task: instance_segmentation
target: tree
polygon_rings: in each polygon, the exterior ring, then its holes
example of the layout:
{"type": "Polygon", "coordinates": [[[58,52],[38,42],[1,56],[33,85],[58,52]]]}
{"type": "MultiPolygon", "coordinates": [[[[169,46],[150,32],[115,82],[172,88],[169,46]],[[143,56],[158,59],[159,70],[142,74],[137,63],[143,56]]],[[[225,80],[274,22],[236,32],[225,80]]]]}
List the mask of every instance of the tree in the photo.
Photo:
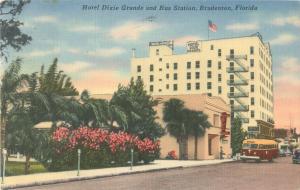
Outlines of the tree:
{"type": "Polygon", "coordinates": [[[245,138],[247,134],[243,129],[242,127],[242,123],[240,118],[234,118],[233,125],[231,129],[231,142],[232,154],[235,155],[236,153],[240,153],[241,149],[242,149],[242,145],[243,141],[245,138]]]}
{"type": "Polygon", "coordinates": [[[28,1],[22,0],[5,0],[0,2],[0,56],[3,57],[7,60],[5,49],[9,47],[13,48],[14,50],[19,51],[22,47],[23,46],[27,45],[32,39],[29,35],[25,34],[20,30],[20,26],[24,24],[15,18],[22,12],[22,11],[25,5],[29,3],[31,1],[27,0],[28,1]]]}
{"type": "Polygon", "coordinates": [[[198,158],[198,138],[204,135],[206,129],[211,127],[211,125],[208,120],[208,116],[202,112],[188,109],[185,109],[184,114],[183,116],[185,121],[184,120],[185,125],[189,130],[189,134],[194,136],[194,159],[197,160],[198,158]]]}
{"type": "Polygon", "coordinates": [[[43,120],[49,120],[55,123],[59,120],[63,120],[73,118],[74,120],[75,115],[75,110],[80,108],[78,108],[79,104],[77,104],[71,96],[75,96],[79,94],[78,92],[71,82],[71,78],[66,75],[63,71],[58,71],[57,64],[59,59],[55,58],[53,62],[49,67],[46,73],[44,71],[44,66],[42,66],[39,75],[36,74],[38,81],[36,81],[37,85],[37,89],[36,90],[45,95],[49,103],[49,111],[41,113],[43,116],[43,120]],[[74,110],[67,108],[73,108],[74,110]]]}
{"type": "MultiPolygon", "coordinates": [[[[24,46],[28,44],[32,39],[29,35],[22,33],[20,26],[24,24],[15,18],[22,12],[24,6],[30,2],[29,0],[26,1],[22,0],[13,0],[5,1],[0,1],[0,55],[1,59],[0,60],[0,64],[2,64],[2,58],[4,57],[6,63],[7,61],[7,48],[12,48],[17,51],[18,51],[24,46]]],[[[2,149],[5,145],[5,133],[6,123],[7,100],[6,98],[9,93],[11,95],[15,93],[10,93],[15,89],[9,89],[3,88],[3,82],[1,85],[0,95],[1,99],[0,104],[1,109],[0,124],[0,148],[1,152],[0,153],[2,158],[2,149]],[[12,90],[11,92],[7,92],[4,90],[12,90]],[[6,104],[4,106],[2,103],[6,104]],[[2,115],[4,112],[4,116],[2,115]]],[[[8,87],[13,87],[11,81],[5,81],[12,85],[12,86],[8,85],[8,87]]],[[[18,71],[17,67],[14,71],[18,71]]],[[[8,80],[7,75],[5,80],[8,80]]],[[[19,85],[14,85],[17,86],[19,85]]]]}
{"type": "Polygon", "coordinates": [[[185,122],[184,115],[188,115],[188,111],[184,109],[184,102],[178,99],[173,98],[164,103],[163,114],[163,121],[167,123],[166,127],[169,133],[176,138],[179,146],[179,159],[186,159],[186,152],[187,154],[186,146],[187,140],[189,132],[188,133],[188,128],[185,124],[185,122]]]}
{"type": "Polygon", "coordinates": [[[27,174],[29,173],[30,164],[30,160],[36,153],[37,155],[37,146],[38,148],[43,140],[42,137],[43,137],[42,132],[39,131],[33,127],[34,125],[31,119],[31,116],[28,109],[24,108],[16,110],[15,110],[11,113],[10,114],[8,122],[8,134],[6,137],[8,144],[8,148],[18,151],[25,155],[24,173],[27,174]]]}
{"type": "MultiPolygon", "coordinates": [[[[155,100],[145,91],[143,81],[138,79],[135,82],[132,78],[128,86],[119,86],[117,91],[114,94],[110,102],[110,106],[115,106],[116,110],[122,111],[126,116],[127,122],[120,122],[119,130],[124,130],[130,134],[134,134],[138,136],[142,139],[147,138],[154,139],[161,137],[164,133],[163,128],[156,121],[156,112],[153,108],[158,105],[158,100],[155,100]]],[[[114,119],[119,114],[113,114],[114,119]]]]}
{"type": "Polygon", "coordinates": [[[25,82],[24,84],[25,79],[24,75],[20,75],[21,63],[21,59],[17,59],[11,63],[8,68],[4,73],[4,75],[1,81],[1,92],[0,96],[1,100],[1,116],[0,120],[1,126],[1,147],[5,147],[5,132],[8,114],[12,107],[11,105],[16,105],[18,102],[18,91],[20,91],[23,87],[24,89],[25,82]]]}

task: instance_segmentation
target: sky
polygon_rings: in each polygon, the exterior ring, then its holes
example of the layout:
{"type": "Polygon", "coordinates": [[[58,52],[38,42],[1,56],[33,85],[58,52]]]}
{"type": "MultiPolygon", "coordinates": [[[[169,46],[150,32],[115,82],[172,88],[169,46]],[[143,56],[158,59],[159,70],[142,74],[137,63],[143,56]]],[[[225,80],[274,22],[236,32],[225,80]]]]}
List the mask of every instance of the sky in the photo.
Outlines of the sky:
{"type": "MultiPolygon", "coordinates": [[[[130,76],[130,65],[131,49],[136,48],[138,57],[146,56],[149,41],[174,40],[176,53],[185,53],[185,43],[190,40],[196,40],[207,39],[207,21],[210,20],[217,25],[218,31],[210,35],[210,38],[217,38],[250,35],[259,31],[264,41],[270,42],[273,59],[275,116],[276,127],[289,127],[290,123],[300,131],[300,47],[299,43],[300,37],[300,2],[292,2],[266,1],[262,2],[248,1],[233,2],[223,1],[161,1],[141,0],[137,1],[127,0],[101,1],[79,0],[33,0],[30,4],[25,7],[19,18],[24,24],[22,31],[32,36],[33,40],[19,52],[9,51],[9,60],[13,60],[18,56],[23,58],[23,71],[27,73],[39,71],[41,66],[51,64],[54,58],[58,58],[59,68],[69,75],[78,90],[88,89],[92,94],[101,93],[111,93],[116,89],[118,84],[126,84],[130,76]],[[206,11],[201,11],[129,10],[82,10],[83,5],[96,6],[109,5],[110,7],[133,6],[153,7],[161,5],[165,7],[177,5],[182,6],[230,6],[234,9],[236,5],[249,6],[255,6],[258,10],[206,11]],[[153,20],[146,19],[153,15],[153,20]]],[[[0,71],[4,70],[7,64],[0,64],[0,71]]]]}

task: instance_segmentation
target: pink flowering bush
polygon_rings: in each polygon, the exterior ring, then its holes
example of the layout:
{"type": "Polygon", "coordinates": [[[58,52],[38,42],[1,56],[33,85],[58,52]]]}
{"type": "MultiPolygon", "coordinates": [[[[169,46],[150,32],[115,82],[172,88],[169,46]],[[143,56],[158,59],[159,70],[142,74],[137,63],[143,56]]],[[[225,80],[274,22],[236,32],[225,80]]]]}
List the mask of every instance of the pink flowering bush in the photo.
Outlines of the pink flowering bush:
{"type": "Polygon", "coordinates": [[[49,169],[56,170],[74,169],[76,167],[77,159],[77,148],[82,150],[81,164],[83,168],[93,168],[97,167],[108,166],[113,163],[116,165],[125,165],[130,159],[130,150],[134,149],[134,161],[144,161],[144,163],[148,163],[158,157],[159,153],[159,141],[154,141],[148,138],[140,139],[136,136],[123,132],[111,132],[102,129],[96,128],[81,127],[75,130],[71,130],[63,126],[57,128],[52,135],[52,146],[53,144],[52,162],[49,169]]]}

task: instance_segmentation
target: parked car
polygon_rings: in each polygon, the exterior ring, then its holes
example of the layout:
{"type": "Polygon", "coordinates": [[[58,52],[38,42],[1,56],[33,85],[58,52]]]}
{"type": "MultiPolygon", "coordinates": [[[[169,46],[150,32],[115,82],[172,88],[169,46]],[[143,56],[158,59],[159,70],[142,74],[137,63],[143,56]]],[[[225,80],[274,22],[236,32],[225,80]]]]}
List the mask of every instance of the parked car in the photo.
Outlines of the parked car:
{"type": "Polygon", "coordinates": [[[281,149],[279,151],[279,156],[282,157],[286,157],[286,153],[285,150],[281,149]]]}
{"type": "Polygon", "coordinates": [[[291,156],[292,154],[292,153],[288,148],[285,152],[285,153],[287,156],[291,156]]]}
{"type": "Polygon", "coordinates": [[[294,152],[292,159],[292,160],[294,164],[299,163],[300,163],[300,149],[296,149],[294,152]]]}

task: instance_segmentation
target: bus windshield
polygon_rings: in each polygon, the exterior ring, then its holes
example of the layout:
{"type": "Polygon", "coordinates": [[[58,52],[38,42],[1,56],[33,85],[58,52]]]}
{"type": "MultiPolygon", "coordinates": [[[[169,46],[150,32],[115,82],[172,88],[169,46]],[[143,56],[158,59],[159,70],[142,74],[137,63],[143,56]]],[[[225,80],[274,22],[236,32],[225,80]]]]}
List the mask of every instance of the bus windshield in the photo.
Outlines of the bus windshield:
{"type": "Polygon", "coordinates": [[[256,149],[258,146],[258,144],[243,144],[243,148],[246,149],[256,149]]]}

